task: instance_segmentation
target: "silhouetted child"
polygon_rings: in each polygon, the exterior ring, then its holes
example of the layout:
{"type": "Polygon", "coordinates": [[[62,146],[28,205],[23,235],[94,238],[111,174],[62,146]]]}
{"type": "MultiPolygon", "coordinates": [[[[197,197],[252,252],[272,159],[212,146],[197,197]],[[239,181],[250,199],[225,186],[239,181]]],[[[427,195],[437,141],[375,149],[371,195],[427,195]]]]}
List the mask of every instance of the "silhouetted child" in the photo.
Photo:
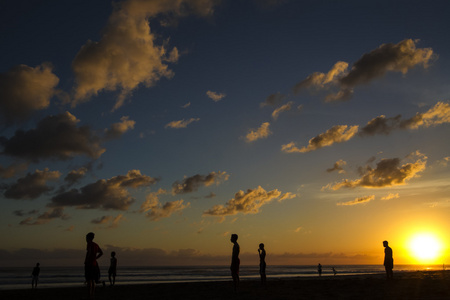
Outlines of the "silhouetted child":
{"type": "Polygon", "coordinates": [[[264,244],[260,242],[258,251],[260,259],[260,272],[262,286],[266,284],[266,261],[265,263],[266,252],[264,248],[264,244]]]}
{"type": "Polygon", "coordinates": [[[110,266],[108,272],[109,281],[111,286],[115,285],[116,272],[117,262],[117,258],[115,257],[116,253],[114,252],[115,251],[111,252],[110,266]]]}
{"type": "Polygon", "coordinates": [[[335,277],[337,273],[337,271],[335,269],[335,267],[332,268],[332,270],[335,277]]]}
{"type": "Polygon", "coordinates": [[[322,266],[319,262],[317,269],[318,269],[319,276],[323,275],[322,274],[322,266]]]}
{"type": "Polygon", "coordinates": [[[385,268],[387,277],[388,280],[393,278],[393,254],[392,250],[388,245],[388,241],[383,241],[383,245],[385,248],[384,253],[385,251],[384,264],[385,268]]]}
{"type": "Polygon", "coordinates": [[[232,234],[230,240],[233,244],[232,259],[230,268],[232,277],[233,279],[234,290],[236,293],[238,288],[239,282],[239,270],[240,262],[239,258],[240,248],[238,242],[237,244],[238,235],[236,234],[232,234]]]}
{"type": "Polygon", "coordinates": [[[100,276],[100,272],[97,260],[99,258],[103,255],[103,253],[99,246],[93,241],[95,234],[91,232],[86,235],[87,249],[86,257],[84,262],[85,266],[85,277],[89,291],[89,296],[91,299],[94,297],[95,287],[95,283],[99,281],[100,276]]]}
{"type": "Polygon", "coordinates": [[[37,263],[35,267],[33,268],[32,275],[32,288],[37,288],[37,285],[40,272],[40,263],[37,263]]]}

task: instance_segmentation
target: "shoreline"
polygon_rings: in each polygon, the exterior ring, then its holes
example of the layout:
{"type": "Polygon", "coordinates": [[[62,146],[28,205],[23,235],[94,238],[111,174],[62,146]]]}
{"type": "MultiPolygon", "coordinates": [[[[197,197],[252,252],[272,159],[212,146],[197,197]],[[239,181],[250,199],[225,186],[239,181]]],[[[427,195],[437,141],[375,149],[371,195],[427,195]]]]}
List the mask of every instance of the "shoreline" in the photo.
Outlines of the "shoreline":
{"type": "MultiPolygon", "coordinates": [[[[394,280],[387,281],[384,274],[351,275],[331,276],[317,276],[286,278],[268,278],[266,286],[261,286],[259,280],[253,279],[241,280],[238,294],[234,293],[231,280],[225,281],[190,282],[127,284],[121,285],[119,281],[115,287],[97,285],[95,299],[100,300],[123,300],[156,298],[157,299],[250,299],[339,299],[448,299],[450,295],[450,271],[407,271],[394,273],[394,280]]],[[[77,287],[59,287],[51,288],[0,290],[1,299],[12,299],[16,300],[35,299],[58,300],[87,299],[87,288],[83,286],[77,287]]]]}

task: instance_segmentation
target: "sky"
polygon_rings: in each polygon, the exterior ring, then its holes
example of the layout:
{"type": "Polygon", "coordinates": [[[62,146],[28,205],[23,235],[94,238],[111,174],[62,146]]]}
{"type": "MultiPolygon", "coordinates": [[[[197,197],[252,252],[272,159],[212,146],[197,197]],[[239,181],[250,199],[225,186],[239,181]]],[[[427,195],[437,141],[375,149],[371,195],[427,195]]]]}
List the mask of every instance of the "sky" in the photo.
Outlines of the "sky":
{"type": "MultiPolygon", "coordinates": [[[[189,0],[55,1],[23,0],[0,2],[0,202],[0,266],[59,265],[81,265],[85,251],[85,234],[93,232],[106,257],[114,250],[121,265],[227,265],[231,257],[230,234],[238,233],[242,265],[259,264],[258,243],[265,243],[268,264],[383,264],[383,240],[389,240],[397,264],[425,263],[412,256],[409,241],[419,234],[433,235],[440,245],[437,254],[426,263],[450,263],[450,182],[450,43],[448,36],[450,5],[449,1],[363,1],[189,0]]],[[[107,264],[107,258],[100,258],[100,264],[107,264]]]]}

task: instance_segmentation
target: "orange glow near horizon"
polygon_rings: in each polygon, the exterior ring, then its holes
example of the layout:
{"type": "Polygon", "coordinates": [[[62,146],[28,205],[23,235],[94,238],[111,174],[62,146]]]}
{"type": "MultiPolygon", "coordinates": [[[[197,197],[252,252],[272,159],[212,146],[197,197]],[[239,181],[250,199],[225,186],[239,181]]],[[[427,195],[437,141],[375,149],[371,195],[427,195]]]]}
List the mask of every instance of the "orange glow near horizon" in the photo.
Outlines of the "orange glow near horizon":
{"type": "Polygon", "coordinates": [[[442,262],[443,256],[444,244],[437,234],[430,232],[420,232],[412,235],[407,244],[407,248],[410,256],[414,263],[429,264],[438,264],[442,262]]]}

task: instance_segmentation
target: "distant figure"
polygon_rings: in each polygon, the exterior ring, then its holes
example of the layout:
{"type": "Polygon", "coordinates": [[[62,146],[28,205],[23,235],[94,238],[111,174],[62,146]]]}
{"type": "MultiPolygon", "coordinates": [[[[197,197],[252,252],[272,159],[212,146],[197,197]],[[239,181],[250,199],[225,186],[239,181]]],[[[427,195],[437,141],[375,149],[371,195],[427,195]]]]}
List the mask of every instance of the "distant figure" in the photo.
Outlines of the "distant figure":
{"type": "Polygon", "coordinates": [[[117,258],[115,257],[116,253],[114,252],[115,251],[111,252],[110,266],[108,272],[109,281],[111,286],[115,285],[116,272],[117,262],[117,258]]]}
{"type": "Polygon", "coordinates": [[[264,248],[264,244],[260,242],[258,251],[260,259],[260,272],[262,286],[266,284],[266,261],[265,263],[266,252],[264,248]]]}
{"type": "Polygon", "coordinates": [[[95,234],[91,232],[86,235],[87,249],[86,257],[84,262],[85,266],[85,277],[89,291],[89,296],[91,299],[94,298],[95,287],[95,283],[99,281],[100,276],[100,272],[97,260],[99,258],[103,255],[103,253],[99,246],[93,241],[95,234]]]}
{"type": "Polygon", "coordinates": [[[232,233],[230,241],[235,245],[233,245],[232,256],[231,264],[230,268],[234,286],[234,290],[236,293],[238,288],[239,282],[239,270],[240,262],[239,258],[240,248],[238,243],[237,242],[238,236],[237,234],[233,234],[232,233]]]}
{"type": "Polygon", "coordinates": [[[332,268],[332,270],[335,277],[337,273],[337,271],[335,269],[335,267],[332,268]]]}
{"type": "Polygon", "coordinates": [[[319,276],[323,275],[322,274],[322,266],[319,262],[317,269],[318,269],[319,276]]]}
{"type": "Polygon", "coordinates": [[[35,267],[33,268],[32,275],[32,289],[37,288],[37,286],[40,270],[40,263],[37,263],[35,267]]]}
{"type": "Polygon", "coordinates": [[[393,278],[393,253],[392,249],[388,246],[388,241],[383,241],[383,245],[385,248],[384,253],[385,251],[384,264],[385,268],[387,277],[388,280],[393,278]]]}

